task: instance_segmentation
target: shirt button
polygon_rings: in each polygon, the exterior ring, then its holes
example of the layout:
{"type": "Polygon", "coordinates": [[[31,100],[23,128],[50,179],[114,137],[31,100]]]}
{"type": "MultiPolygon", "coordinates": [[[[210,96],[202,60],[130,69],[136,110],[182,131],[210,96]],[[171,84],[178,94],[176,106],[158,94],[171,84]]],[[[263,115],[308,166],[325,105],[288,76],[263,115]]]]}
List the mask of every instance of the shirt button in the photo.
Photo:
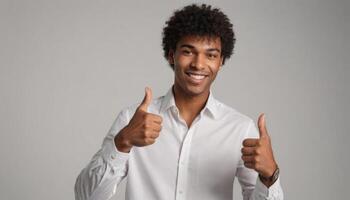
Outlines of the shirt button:
{"type": "Polygon", "coordinates": [[[111,157],[110,155],[111,159],[115,160],[114,159],[116,158],[115,155],[111,155],[111,157]]]}

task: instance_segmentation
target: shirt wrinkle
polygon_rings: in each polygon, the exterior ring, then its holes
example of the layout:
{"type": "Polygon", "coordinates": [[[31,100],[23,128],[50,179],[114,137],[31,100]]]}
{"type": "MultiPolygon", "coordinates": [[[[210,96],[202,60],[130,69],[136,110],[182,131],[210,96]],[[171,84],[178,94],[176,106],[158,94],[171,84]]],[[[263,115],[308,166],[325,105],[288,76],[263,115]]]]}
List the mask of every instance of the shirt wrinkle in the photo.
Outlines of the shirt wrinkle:
{"type": "Polygon", "coordinates": [[[130,120],[139,104],[135,104],[124,109],[120,112],[107,135],[104,139],[101,148],[94,156],[90,162],[77,178],[75,186],[75,194],[76,200],[106,200],[113,196],[120,182],[126,177],[127,181],[126,191],[126,200],[137,200],[141,199],[150,200],[158,199],[163,200],[233,200],[233,184],[236,177],[241,185],[243,200],[261,200],[266,199],[283,200],[283,193],[280,183],[280,177],[269,189],[259,180],[257,172],[244,166],[241,156],[242,141],[246,138],[254,138],[259,136],[258,130],[250,118],[225,105],[214,98],[212,92],[210,92],[206,105],[189,128],[185,127],[177,109],[171,88],[165,95],[153,100],[149,107],[148,112],[161,115],[163,119],[162,128],[159,136],[154,144],[143,147],[133,147],[129,153],[119,152],[114,143],[114,137],[130,120]]]}

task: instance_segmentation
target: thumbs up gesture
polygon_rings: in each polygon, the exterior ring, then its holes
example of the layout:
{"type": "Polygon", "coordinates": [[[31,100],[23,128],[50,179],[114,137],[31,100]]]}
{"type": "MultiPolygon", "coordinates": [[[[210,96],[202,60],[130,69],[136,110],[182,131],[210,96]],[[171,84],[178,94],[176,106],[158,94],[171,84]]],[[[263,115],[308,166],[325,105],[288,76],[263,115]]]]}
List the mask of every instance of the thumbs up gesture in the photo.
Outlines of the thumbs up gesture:
{"type": "Polygon", "coordinates": [[[115,144],[118,150],[126,153],[130,151],[133,146],[138,146],[138,147],[150,145],[154,143],[156,138],[158,137],[162,127],[162,117],[158,115],[147,112],[149,106],[152,100],[152,90],[146,86],[145,92],[145,96],[142,102],[138,107],[128,125],[123,128],[116,136],[114,140],[115,140],[115,144]]]}
{"type": "Polygon", "coordinates": [[[248,138],[243,141],[243,148],[241,149],[242,153],[242,160],[244,161],[244,165],[248,168],[253,169],[259,173],[263,177],[267,178],[271,177],[277,168],[277,165],[274,159],[270,138],[267,131],[265,121],[265,117],[263,113],[259,117],[258,122],[259,134],[260,138],[258,139],[248,138]]]}

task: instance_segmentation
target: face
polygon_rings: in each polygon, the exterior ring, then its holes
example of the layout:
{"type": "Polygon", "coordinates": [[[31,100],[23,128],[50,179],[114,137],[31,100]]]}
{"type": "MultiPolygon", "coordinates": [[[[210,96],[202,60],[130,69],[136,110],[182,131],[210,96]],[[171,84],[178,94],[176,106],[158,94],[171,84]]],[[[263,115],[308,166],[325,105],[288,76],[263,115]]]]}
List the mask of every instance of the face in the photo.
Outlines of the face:
{"type": "Polygon", "coordinates": [[[209,94],[211,84],[214,81],[219,70],[221,68],[223,59],[221,55],[221,41],[219,37],[213,37],[213,38],[197,36],[185,36],[178,42],[175,51],[169,51],[169,63],[174,65],[175,79],[175,88],[179,89],[182,92],[189,96],[196,96],[205,94],[209,94]]]}

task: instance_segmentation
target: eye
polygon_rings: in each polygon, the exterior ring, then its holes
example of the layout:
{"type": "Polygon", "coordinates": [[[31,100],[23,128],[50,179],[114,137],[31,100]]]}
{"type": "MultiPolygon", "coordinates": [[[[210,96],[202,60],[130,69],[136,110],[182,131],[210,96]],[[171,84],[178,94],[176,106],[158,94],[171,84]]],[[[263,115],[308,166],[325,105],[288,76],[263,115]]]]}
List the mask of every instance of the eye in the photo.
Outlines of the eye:
{"type": "Polygon", "coordinates": [[[182,54],[185,55],[192,55],[192,52],[190,50],[184,49],[183,51],[182,49],[182,54]]]}
{"type": "Polygon", "coordinates": [[[214,53],[210,53],[207,55],[209,59],[216,59],[218,56],[219,55],[214,53]]]}

